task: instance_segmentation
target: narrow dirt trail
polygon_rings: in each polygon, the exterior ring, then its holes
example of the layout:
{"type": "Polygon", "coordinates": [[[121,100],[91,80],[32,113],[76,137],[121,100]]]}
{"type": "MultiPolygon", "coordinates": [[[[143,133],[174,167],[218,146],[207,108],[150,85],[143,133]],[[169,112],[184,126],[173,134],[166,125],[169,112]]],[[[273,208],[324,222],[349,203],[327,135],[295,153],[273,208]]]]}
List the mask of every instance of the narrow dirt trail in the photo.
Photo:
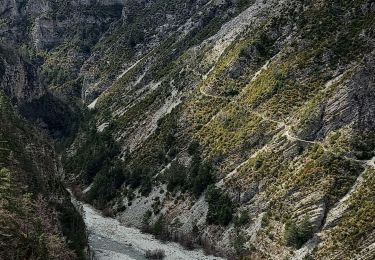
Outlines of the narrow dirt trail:
{"type": "MultiPolygon", "coordinates": [[[[322,148],[324,152],[328,152],[340,156],[328,148],[324,146],[324,144],[320,141],[314,141],[302,139],[294,135],[291,130],[291,126],[282,121],[278,121],[267,117],[266,115],[253,111],[251,112],[259,117],[264,121],[268,121],[277,124],[279,128],[284,128],[284,131],[274,136],[273,140],[270,141],[271,143],[276,140],[282,136],[285,136],[289,141],[296,142],[300,142],[308,144],[313,144],[311,145],[318,144],[322,148]]],[[[258,150],[254,153],[246,160],[240,164],[232,171],[217,184],[221,186],[224,184],[224,181],[230,178],[237,173],[240,168],[254,158],[261,152],[265,151],[269,146],[269,144],[267,144],[258,150]]],[[[339,155],[348,160],[354,161],[364,165],[365,166],[369,166],[375,168],[375,157],[369,160],[360,160],[345,156],[346,155],[339,155]]]]}
{"type": "Polygon", "coordinates": [[[199,90],[200,90],[200,94],[201,94],[206,97],[217,99],[230,100],[230,99],[231,98],[227,97],[216,95],[211,94],[207,93],[203,85],[199,90]]]}
{"type": "MultiPolygon", "coordinates": [[[[277,124],[278,129],[284,129],[284,131],[279,134],[275,135],[274,139],[279,137],[284,136],[290,141],[295,142],[300,142],[313,145],[316,144],[320,145],[324,152],[329,152],[333,154],[336,154],[328,148],[320,141],[308,140],[300,138],[293,134],[292,129],[291,131],[292,126],[283,121],[279,121],[271,118],[262,113],[252,111],[250,112],[259,117],[264,121],[268,121],[277,124]]],[[[268,149],[269,145],[267,144],[261,148],[251,155],[248,159],[241,163],[232,171],[225,177],[221,181],[216,184],[221,187],[224,183],[224,181],[230,178],[238,172],[238,170],[261,152],[268,149]]],[[[250,81],[250,83],[255,81],[263,71],[267,70],[270,63],[280,55],[280,52],[267,61],[254,75],[250,81]]],[[[211,98],[230,100],[233,101],[233,99],[226,97],[221,96],[207,93],[203,85],[199,90],[201,95],[211,98]]],[[[352,158],[344,156],[346,159],[358,162],[362,164],[375,168],[375,157],[370,160],[359,160],[352,158]]],[[[324,91],[326,91],[327,88],[340,81],[347,72],[344,72],[335,78],[331,80],[326,83],[324,91]]],[[[207,125],[214,120],[221,111],[221,110],[213,116],[205,125],[207,125]]]]}
{"type": "MultiPolygon", "coordinates": [[[[260,153],[269,149],[273,142],[281,137],[286,137],[287,140],[291,142],[299,142],[311,145],[318,145],[322,148],[324,152],[331,153],[351,161],[359,163],[364,167],[364,170],[360,173],[352,187],[345,196],[340,199],[328,213],[324,224],[322,230],[326,229],[340,218],[348,209],[350,205],[348,202],[357,189],[363,184],[365,175],[371,168],[375,169],[375,156],[369,160],[360,160],[346,156],[346,155],[335,153],[331,147],[326,147],[322,141],[308,140],[301,138],[295,135],[292,130],[292,125],[288,125],[286,122],[273,119],[262,113],[254,111],[249,111],[264,121],[275,123],[281,131],[274,136],[271,141],[266,144],[255,152],[247,159],[241,163],[234,169],[218,182],[216,184],[217,188],[224,186],[225,182],[237,174],[243,166],[260,154],[260,153]]],[[[298,254],[292,259],[301,259],[316,247],[320,233],[313,237],[304,247],[300,249],[298,254]]],[[[346,71],[326,83],[323,93],[327,92],[330,87],[342,80],[347,71],[346,71]]],[[[274,57],[273,57],[264,64],[254,75],[250,82],[254,82],[264,70],[266,70],[274,57]]],[[[204,96],[212,98],[223,99],[227,99],[224,97],[207,93],[203,86],[200,89],[200,93],[204,96]]],[[[221,110],[211,118],[206,125],[213,121],[221,111],[221,110]]],[[[230,101],[235,103],[235,98],[230,101]]]]}

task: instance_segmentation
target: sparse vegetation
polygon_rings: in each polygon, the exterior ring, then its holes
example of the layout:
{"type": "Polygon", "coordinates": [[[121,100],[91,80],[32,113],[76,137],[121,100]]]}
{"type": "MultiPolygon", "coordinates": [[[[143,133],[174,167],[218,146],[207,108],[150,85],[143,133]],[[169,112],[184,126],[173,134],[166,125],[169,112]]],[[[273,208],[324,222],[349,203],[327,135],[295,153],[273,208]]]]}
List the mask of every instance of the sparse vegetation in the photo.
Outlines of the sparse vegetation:
{"type": "Polygon", "coordinates": [[[235,251],[236,256],[241,258],[245,256],[248,252],[248,251],[245,245],[248,240],[248,239],[243,231],[237,230],[235,235],[234,236],[231,241],[231,244],[233,248],[235,251]]]}

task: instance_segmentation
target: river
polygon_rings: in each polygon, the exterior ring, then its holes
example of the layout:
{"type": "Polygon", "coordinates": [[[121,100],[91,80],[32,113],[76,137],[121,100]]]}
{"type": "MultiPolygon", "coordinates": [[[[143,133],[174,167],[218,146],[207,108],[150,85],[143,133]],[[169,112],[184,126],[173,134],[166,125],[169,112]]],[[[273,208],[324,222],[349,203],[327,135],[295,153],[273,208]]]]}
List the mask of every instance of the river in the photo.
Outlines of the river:
{"type": "Polygon", "coordinates": [[[103,216],[99,211],[95,209],[90,205],[79,202],[72,197],[72,202],[79,208],[85,222],[88,233],[89,245],[94,255],[94,259],[103,260],[145,260],[145,252],[148,250],[160,249],[164,250],[166,256],[164,259],[178,260],[183,259],[189,260],[194,259],[200,259],[204,260],[213,259],[223,259],[211,256],[206,256],[202,250],[187,250],[177,243],[169,242],[165,242],[158,240],[151,235],[142,233],[141,231],[135,228],[126,227],[116,219],[103,216]]]}

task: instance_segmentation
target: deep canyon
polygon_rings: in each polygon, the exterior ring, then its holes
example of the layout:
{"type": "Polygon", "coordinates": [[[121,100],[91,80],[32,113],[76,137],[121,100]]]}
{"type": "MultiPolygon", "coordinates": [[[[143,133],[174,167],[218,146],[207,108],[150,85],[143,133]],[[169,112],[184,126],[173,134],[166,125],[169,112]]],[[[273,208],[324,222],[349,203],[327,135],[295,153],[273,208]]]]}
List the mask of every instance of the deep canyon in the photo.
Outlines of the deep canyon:
{"type": "Polygon", "coordinates": [[[171,259],[375,259],[375,0],[53,0],[0,0],[0,259],[171,259]]]}

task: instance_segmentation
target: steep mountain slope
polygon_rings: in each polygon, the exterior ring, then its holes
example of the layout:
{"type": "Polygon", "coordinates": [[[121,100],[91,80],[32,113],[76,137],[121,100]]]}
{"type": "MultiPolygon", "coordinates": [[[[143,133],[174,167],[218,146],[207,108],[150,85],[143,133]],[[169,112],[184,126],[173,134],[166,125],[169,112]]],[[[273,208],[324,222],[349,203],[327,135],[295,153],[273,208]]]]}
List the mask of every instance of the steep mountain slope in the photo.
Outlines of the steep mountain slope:
{"type": "MultiPolygon", "coordinates": [[[[374,128],[375,14],[375,3],[371,0],[300,1],[290,0],[199,0],[49,1],[7,1],[2,4],[1,38],[18,45],[23,56],[28,57],[45,89],[43,93],[32,87],[36,103],[49,104],[68,119],[61,125],[44,113],[22,114],[47,129],[54,138],[71,137],[81,122],[76,138],[63,155],[64,166],[69,178],[84,189],[75,193],[110,215],[116,215],[123,223],[138,227],[162,237],[177,240],[189,246],[199,244],[208,250],[230,258],[271,259],[371,259],[375,257],[373,180],[375,139],[374,128]],[[42,102],[40,97],[47,94],[57,102],[42,102]],[[83,103],[89,111],[79,116],[83,103]],[[18,24],[26,18],[28,25],[18,24]]],[[[5,86],[8,95],[30,102],[30,96],[5,86]]]]}
{"type": "MultiPolygon", "coordinates": [[[[25,61],[18,51],[1,45],[0,52],[0,158],[0,259],[86,259],[86,237],[84,224],[81,217],[71,203],[69,194],[65,189],[62,182],[64,175],[60,161],[48,137],[34,126],[42,123],[36,121],[34,125],[30,124],[19,114],[30,115],[29,120],[33,120],[32,115],[44,116],[45,122],[50,123],[48,115],[64,113],[60,120],[64,121],[66,111],[61,110],[62,103],[48,93],[46,89],[37,77],[36,69],[30,61],[25,61]],[[48,102],[42,106],[38,105],[40,99],[48,102]]],[[[55,131],[58,127],[49,124],[46,128],[55,131]]]]}
{"type": "Polygon", "coordinates": [[[16,115],[8,99],[1,92],[0,97],[0,117],[1,121],[0,136],[0,218],[0,259],[85,259],[84,251],[86,239],[83,221],[71,203],[69,195],[62,185],[61,167],[58,161],[54,150],[34,128],[26,123],[16,115]]]}
{"type": "MultiPolygon", "coordinates": [[[[168,26],[174,26],[173,22],[162,25],[154,23],[164,35],[165,41],[153,43],[147,34],[134,44],[133,53],[123,56],[122,51],[128,49],[121,46],[126,37],[113,31],[109,40],[102,38],[93,56],[104,59],[93,65],[90,60],[84,65],[83,76],[98,79],[85,86],[87,99],[106,89],[90,107],[95,107],[92,121],[97,127],[97,135],[103,138],[103,143],[92,144],[92,140],[99,140],[92,126],[90,131],[82,134],[77,142],[67,166],[70,172],[81,174],[85,183],[94,183],[87,195],[88,199],[98,206],[112,209],[124,223],[141,227],[145,225],[144,216],[151,226],[162,218],[170,236],[200,236],[202,242],[228,254],[249,256],[253,258],[304,258],[337,259],[361,257],[367,259],[374,257],[373,194],[367,194],[369,199],[359,203],[358,198],[367,191],[371,193],[372,160],[374,147],[374,105],[372,97],[374,62],[374,4],[370,1],[318,1],[301,3],[296,1],[267,1],[243,2],[240,9],[237,2],[211,1],[200,7],[197,19],[207,19],[204,11],[213,8],[221,11],[206,23],[195,22],[195,15],[190,13],[187,22],[180,22],[172,35],[168,34],[168,26]],[[201,195],[209,183],[214,185],[206,193],[201,195]],[[81,164],[84,161],[96,161],[94,165],[81,164]],[[88,147],[94,148],[94,153],[87,154],[88,147]],[[120,146],[110,150],[115,142],[120,146]],[[111,80],[104,79],[109,75],[113,75],[111,80]],[[119,161],[114,158],[121,158],[125,167],[119,161]],[[118,64],[125,64],[122,71],[118,64]]],[[[147,13],[153,2],[143,12],[132,11],[136,17],[139,12],[145,22],[153,19],[155,12],[147,13]]],[[[180,4],[178,14],[185,13],[180,4]]]]}

